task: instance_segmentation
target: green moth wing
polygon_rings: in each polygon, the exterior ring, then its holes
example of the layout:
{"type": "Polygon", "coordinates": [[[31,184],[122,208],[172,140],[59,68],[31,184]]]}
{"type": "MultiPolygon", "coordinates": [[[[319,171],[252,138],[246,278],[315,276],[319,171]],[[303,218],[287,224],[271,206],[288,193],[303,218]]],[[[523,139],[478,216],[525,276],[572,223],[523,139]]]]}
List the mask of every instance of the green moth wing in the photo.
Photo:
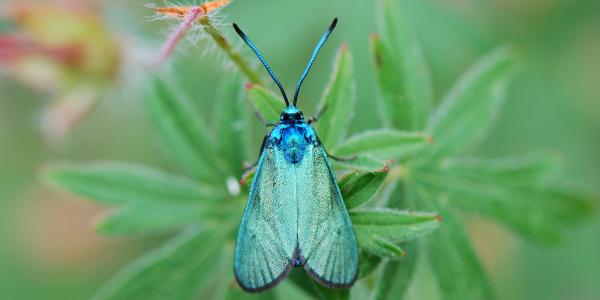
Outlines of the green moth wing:
{"type": "Polygon", "coordinates": [[[340,191],[326,153],[321,145],[315,146],[311,145],[306,148],[304,159],[296,166],[296,172],[298,203],[298,241],[300,258],[304,267],[313,279],[326,286],[336,288],[350,287],[354,282],[358,273],[359,254],[356,240],[352,225],[340,191]]]}
{"type": "Polygon", "coordinates": [[[290,180],[293,176],[288,169],[280,167],[287,164],[282,152],[273,147],[264,149],[259,160],[255,177],[252,184],[248,200],[241,223],[236,243],[234,262],[234,273],[239,284],[245,291],[256,292],[265,290],[275,285],[281,280],[285,278],[291,269],[297,246],[297,213],[296,200],[290,190],[294,190],[295,180],[290,180]]]}

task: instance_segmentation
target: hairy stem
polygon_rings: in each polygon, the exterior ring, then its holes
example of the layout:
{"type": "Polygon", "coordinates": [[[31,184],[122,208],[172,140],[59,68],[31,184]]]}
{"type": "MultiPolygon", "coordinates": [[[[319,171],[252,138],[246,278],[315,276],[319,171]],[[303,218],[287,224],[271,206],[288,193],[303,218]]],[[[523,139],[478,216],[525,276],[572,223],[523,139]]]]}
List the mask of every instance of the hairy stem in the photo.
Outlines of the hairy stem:
{"type": "Polygon", "coordinates": [[[169,36],[169,37],[162,47],[158,59],[154,62],[153,66],[158,66],[165,62],[171,55],[179,42],[182,39],[192,26],[195,21],[205,12],[201,7],[195,7],[188,12],[182,22],[177,28],[173,34],[169,36]]]}
{"type": "Polygon", "coordinates": [[[214,41],[227,55],[247,78],[251,83],[257,84],[261,84],[262,82],[261,78],[256,72],[246,61],[232,46],[222,33],[222,32],[215,27],[210,21],[208,17],[204,16],[199,19],[200,24],[204,26],[205,31],[211,36],[214,41]]]}

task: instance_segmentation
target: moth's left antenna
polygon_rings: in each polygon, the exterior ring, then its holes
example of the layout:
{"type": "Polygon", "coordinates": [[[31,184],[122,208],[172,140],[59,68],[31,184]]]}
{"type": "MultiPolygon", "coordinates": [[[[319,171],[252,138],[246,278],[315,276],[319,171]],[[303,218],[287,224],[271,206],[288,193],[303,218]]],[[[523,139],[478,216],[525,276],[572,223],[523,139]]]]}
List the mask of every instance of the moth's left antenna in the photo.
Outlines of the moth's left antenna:
{"type": "Polygon", "coordinates": [[[293,105],[296,106],[299,94],[300,89],[318,54],[320,50],[323,46],[332,32],[335,28],[339,19],[335,18],[329,27],[324,33],[319,41],[312,54],[308,64],[305,69],[301,77],[300,78],[296,88],[293,101],[293,105]]]}
{"type": "Polygon", "coordinates": [[[233,23],[234,28],[237,33],[244,41],[254,52],[258,58],[262,63],[273,80],[276,83],[280,90],[285,102],[287,106],[290,106],[288,98],[282,85],[261,53],[258,49],[245,33],[241,30],[237,24],[233,23]]]}

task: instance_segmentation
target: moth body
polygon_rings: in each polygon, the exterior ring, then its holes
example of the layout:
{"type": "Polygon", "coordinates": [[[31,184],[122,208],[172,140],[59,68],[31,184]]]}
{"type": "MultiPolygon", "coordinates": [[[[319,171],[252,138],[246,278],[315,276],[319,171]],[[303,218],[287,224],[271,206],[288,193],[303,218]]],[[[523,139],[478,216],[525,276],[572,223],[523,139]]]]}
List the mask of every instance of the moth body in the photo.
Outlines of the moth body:
{"type": "Polygon", "coordinates": [[[264,140],[237,237],[234,258],[234,272],[237,282],[245,291],[258,292],[271,288],[284,279],[293,267],[303,267],[311,278],[325,286],[332,288],[347,288],[352,286],[358,275],[358,248],[354,231],[327,154],[316,133],[296,105],[299,90],[318,52],[337,23],[336,18],[318,44],[297,86],[293,104],[289,102],[282,86],[256,47],[234,23],[234,28],[261,61],[279,88],[287,106],[281,114],[279,121],[264,140]]]}

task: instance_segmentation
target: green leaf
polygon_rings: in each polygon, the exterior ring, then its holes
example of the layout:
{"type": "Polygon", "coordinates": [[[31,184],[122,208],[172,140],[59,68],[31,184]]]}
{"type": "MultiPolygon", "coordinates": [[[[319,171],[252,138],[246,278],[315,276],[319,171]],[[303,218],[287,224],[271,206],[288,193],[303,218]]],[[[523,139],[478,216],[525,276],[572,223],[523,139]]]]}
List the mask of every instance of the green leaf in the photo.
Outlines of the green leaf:
{"type": "MultiPolygon", "coordinates": [[[[320,293],[319,294],[320,299],[325,300],[345,300],[350,299],[350,290],[348,289],[330,289],[319,285],[315,288],[318,289],[320,293]]],[[[317,285],[317,282],[313,284],[317,285]]]]}
{"type": "Polygon", "coordinates": [[[401,129],[414,130],[422,130],[432,102],[432,87],[430,74],[419,43],[411,30],[406,18],[400,15],[399,10],[396,6],[396,1],[382,0],[378,12],[378,28],[382,35],[382,39],[376,35],[372,35],[372,47],[379,86],[383,97],[383,109],[386,125],[401,129]]]}
{"type": "Polygon", "coordinates": [[[399,300],[405,298],[406,291],[409,287],[416,268],[419,255],[419,246],[414,242],[406,243],[407,252],[407,256],[398,261],[390,261],[386,262],[377,285],[374,291],[373,300],[381,300],[390,299],[399,300]]]}
{"type": "Polygon", "coordinates": [[[490,217],[527,237],[543,242],[555,242],[559,240],[566,226],[591,214],[593,210],[592,198],[573,191],[565,190],[555,185],[547,185],[542,180],[547,176],[547,171],[552,169],[552,163],[547,159],[540,157],[496,160],[455,160],[441,166],[413,170],[412,177],[425,187],[448,198],[450,204],[464,210],[484,215],[490,217]]]}
{"type": "Polygon", "coordinates": [[[480,214],[494,219],[498,222],[505,225],[526,237],[545,243],[554,243],[559,242],[567,226],[590,215],[593,211],[592,204],[592,199],[584,195],[580,195],[550,188],[535,187],[529,188],[516,188],[512,189],[481,192],[474,190],[482,186],[475,182],[468,189],[464,186],[470,182],[460,182],[461,185],[451,189],[430,185],[428,187],[446,195],[451,204],[467,211],[480,214]]]}
{"type": "Polygon", "coordinates": [[[141,257],[119,272],[95,295],[94,299],[126,299],[130,300],[141,299],[197,299],[201,290],[204,297],[212,293],[220,293],[211,289],[221,286],[210,284],[215,278],[215,272],[219,272],[222,262],[222,246],[219,241],[206,231],[199,231],[194,229],[184,232],[161,247],[141,257]]]}
{"type": "Polygon", "coordinates": [[[443,220],[443,226],[426,238],[426,248],[430,262],[434,269],[441,292],[445,299],[459,299],[463,300],[476,299],[494,299],[491,286],[466,233],[461,223],[449,209],[441,203],[440,196],[430,192],[413,182],[409,187],[411,195],[420,206],[426,209],[438,212],[443,220]]]}
{"type": "Polygon", "coordinates": [[[446,159],[439,163],[439,169],[444,173],[452,176],[477,180],[485,180],[492,184],[499,184],[517,186],[526,186],[544,179],[550,173],[555,170],[558,162],[554,156],[542,154],[527,155],[529,156],[495,159],[487,159],[471,157],[446,159]]]}
{"type": "Polygon", "coordinates": [[[309,277],[304,270],[295,269],[290,272],[289,279],[292,281],[302,290],[315,299],[326,300],[334,299],[341,300],[349,299],[349,289],[330,289],[323,286],[319,284],[309,277]]]}
{"type": "Polygon", "coordinates": [[[67,190],[99,202],[110,204],[137,204],[141,205],[150,204],[200,204],[207,201],[214,202],[225,196],[225,191],[190,179],[145,167],[128,164],[114,163],[90,163],[79,165],[75,164],[48,168],[45,172],[45,178],[51,183],[67,190]]]}
{"type": "Polygon", "coordinates": [[[507,47],[502,47],[485,56],[479,61],[462,77],[445,98],[428,121],[428,132],[432,135],[435,142],[428,158],[436,158],[441,156],[455,154],[475,144],[484,136],[491,126],[498,112],[504,97],[504,92],[508,75],[512,65],[513,57],[511,49],[507,47]]]}
{"type": "Polygon", "coordinates": [[[307,275],[305,270],[299,269],[291,269],[293,270],[289,273],[288,280],[292,281],[297,287],[309,295],[314,299],[320,299],[319,294],[315,287],[313,283],[313,279],[307,275]]]}
{"type": "Polygon", "coordinates": [[[549,184],[547,187],[540,187],[541,194],[539,192],[540,201],[549,207],[549,211],[561,222],[566,225],[570,225],[576,223],[593,216],[597,211],[597,205],[599,202],[600,197],[597,195],[559,184],[549,184]]]}
{"type": "Polygon", "coordinates": [[[311,282],[313,286],[317,293],[318,299],[325,300],[346,300],[350,299],[350,289],[331,289],[323,286],[319,284],[313,280],[311,280],[311,282]]]}
{"type": "Polygon", "coordinates": [[[112,235],[147,234],[173,230],[200,223],[206,212],[199,206],[167,206],[146,205],[142,206],[131,206],[120,208],[104,216],[96,227],[97,231],[103,234],[112,235]]]}
{"type": "Polygon", "coordinates": [[[350,159],[338,160],[330,160],[334,168],[340,170],[346,170],[348,169],[363,172],[387,172],[387,162],[379,160],[366,156],[358,156],[350,159]]]}
{"type": "Polygon", "coordinates": [[[430,142],[430,137],[420,133],[405,132],[391,129],[379,129],[366,131],[348,138],[344,143],[332,150],[333,155],[346,156],[361,154],[367,154],[383,159],[402,158],[415,153],[420,150],[430,142]]]}
{"type": "Polygon", "coordinates": [[[171,82],[156,78],[150,85],[147,95],[147,103],[152,118],[165,144],[164,149],[182,169],[192,176],[209,181],[219,177],[214,174],[222,174],[222,167],[221,156],[216,154],[214,138],[209,134],[200,114],[196,110],[189,99],[180,93],[180,89],[171,82]]]}
{"type": "Polygon", "coordinates": [[[362,206],[373,198],[383,185],[384,181],[388,174],[387,172],[355,172],[357,171],[346,174],[339,182],[339,186],[343,196],[347,209],[350,209],[362,206]]]}
{"type": "Polygon", "coordinates": [[[331,77],[321,101],[320,106],[324,111],[317,124],[317,131],[322,142],[327,148],[332,148],[339,144],[345,137],[350,126],[354,111],[355,101],[355,89],[354,78],[353,59],[347,45],[343,45],[339,50],[336,57],[336,62],[331,77]]]}
{"type": "Polygon", "coordinates": [[[105,216],[97,226],[99,232],[110,235],[141,234],[157,233],[180,228],[207,220],[218,219],[229,206],[220,200],[224,199],[227,195],[224,189],[216,189],[202,183],[196,182],[185,177],[166,173],[146,167],[115,163],[90,163],[86,164],[50,167],[45,172],[45,178],[52,184],[80,195],[88,197],[99,202],[119,206],[117,210],[105,216]]]}
{"type": "Polygon", "coordinates": [[[369,210],[355,210],[350,212],[350,216],[355,229],[356,235],[360,248],[364,251],[371,254],[392,259],[398,259],[404,256],[405,252],[398,244],[423,236],[439,226],[439,218],[436,214],[428,213],[422,213],[384,209],[371,209],[369,210]]]}
{"type": "Polygon", "coordinates": [[[222,224],[223,220],[228,216],[238,207],[239,203],[228,201],[220,201],[207,204],[183,205],[178,204],[164,205],[156,205],[152,203],[143,204],[127,205],[119,208],[103,216],[96,226],[97,231],[103,234],[110,235],[132,235],[130,234],[142,235],[162,233],[197,225],[207,225],[222,224]]]}
{"type": "Polygon", "coordinates": [[[349,289],[333,289],[327,288],[319,284],[307,275],[305,271],[300,269],[293,269],[289,275],[289,279],[299,288],[315,299],[325,300],[336,299],[342,300],[349,299],[349,289]]]}
{"type": "Polygon", "coordinates": [[[378,256],[367,253],[363,251],[360,252],[359,261],[359,273],[358,278],[361,279],[368,276],[369,275],[375,271],[380,264],[382,260],[382,258],[378,256]]]}
{"type": "Polygon", "coordinates": [[[285,108],[285,104],[281,97],[275,95],[267,90],[263,87],[255,84],[248,84],[246,88],[248,92],[248,96],[256,111],[266,122],[278,122],[280,115],[285,108]]]}
{"type": "Polygon", "coordinates": [[[219,95],[215,104],[216,126],[218,141],[218,153],[227,161],[229,168],[229,174],[235,176],[239,176],[241,171],[244,158],[244,108],[242,83],[240,77],[236,74],[227,72],[223,77],[219,95]]]}
{"type": "Polygon", "coordinates": [[[240,288],[231,289],[227,290],[226,295],[223,299],[226,300],[254,300],[252,299],[259,300],[274,300],[278,299],[277,296],[277,292],[274,290],[269,290],[264,292],[253,294],[246,292],[240,288]]]}

